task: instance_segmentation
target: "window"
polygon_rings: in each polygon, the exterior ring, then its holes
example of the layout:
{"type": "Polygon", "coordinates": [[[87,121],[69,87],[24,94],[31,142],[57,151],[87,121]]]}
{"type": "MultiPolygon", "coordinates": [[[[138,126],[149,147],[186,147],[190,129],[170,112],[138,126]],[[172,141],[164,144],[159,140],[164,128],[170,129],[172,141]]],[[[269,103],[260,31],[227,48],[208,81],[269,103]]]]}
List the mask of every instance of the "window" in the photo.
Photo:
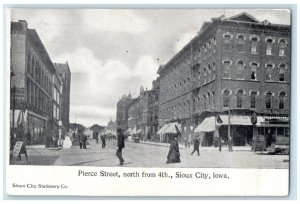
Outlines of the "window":
{"type": "Polygon", "coordinates": [[[241,89],[237,91],[237,108],[242,108],[243,94],[243,89],[242,91],[241,89]]]}
{"type": "Polygon", "coordinates": [[[285,51],[287,44],[287,43],[286,39],[280,39],[279,42],[279,56],[285,56],[285,51]]]}
{"type": "Polygon", "coordinates": [[[214,61],[212,64],[213,70],[213,74],[212,79],[215,79],[216,77],[216,65],[214,61]]]}
{"type": "Polygon", "coordinates": [[[279,109],[284,109],[284,105],[286,104],[284,104],[285,94],[286,96],[285,91],[284,93],[283,91],[279,93],[279,109]]]}
{"type": "Polygon", "coordinates": [[[250,95],[250,108],[256,108],[256,100],[257,92],[252,91],[250,95]]]}
{"type": "Polygon", "coordinates": [[[211,67],[209,63],[208,66],[208,70],[207,68],[208,76],[208,81],[212,80],[211,79],[211,67]]]}
{"type": "Polygon", "coordinates": [[[251,71],[250,79],[253,80],[257,80],[257,72],[258,64],[256,63],[251,63],[250,66],[250,73],[251,71]]]}
{"type": "Polygon", "coordinates": [[[204,73],[204,84],[207,83],[207,77],[206,79],[207,73],[207,69],[205,67],[203,71],[204,73]]]}
{"type": "Polygon", "coordinates": [[[213,91],[211,95],[212,105],[212,109],[215,109],[215,92],[213,91]]]}
{"type": "Polygon", "coordinates": [[[257,52],[258,38],[256,37],[252,37],[251,40],[252,44],[251,42],[251,53],[253,54],[257,54],[257,52]]]}
{"type": "Polygon", "coordinates": [[[280,69],[279,72],[279,81],[285,81],[285,73],[283,69],[280,69]]]}
{"type": "Polygon", "coordinates": [[[231,62],[229,61],[224,61],[223,64],[224,65],[223,76],[225,78],[230,78],[230,70],[231,62]]]}
{"type": "Polygon", "coordinates": [[[223,93],[223,107],[229,107],[229,98],[230,94],[229,90],[225,90],[223,93]]]}
{"type": "Polygon", "coordinates": [[[267,55],[272,55],[272,49],[273,39],[270,39],[270,38],[266,40],[267,44],[266,56],[267,55]]]}
{"type": "Polygon", "coordinates": [[[242,79],[245,77],[243,75],[244,71],[244,65],[243,61],[238,61],[237,66],[237,78],[242,79]]]}
{"type": "Polygon", "coordinates": [[[237,48],[239,52],[244,52],[245,39],[244,38],[242,35],[239,35],[237,38],[237,48]]]}
{"type": "Polygon", "coordinates": [[[284,64],[280,64],[279,67],[279,81],[285,81],[285,79],[286,65],[284,64]]]}
{"type": "Polygon", "coordinates": [[[272,103],[271,105],[272,99],[272,93],[271,92],[267,92],[266,95],[265,104],[267,109],[271,109],[271,107],[272,103]]]}
{"type": "Polygon", "coordinates": [[[231,47],[230,41],[231,41],[232,36],[229,34],[225,34],[224,37],[224,48],[226,51],[230,51],[231,47]]]}
{"type": "Polygon", "coordinates": [[[207,98],[205,94],[203,96],[203,104],[204,110],[207,110],[207,105],[206,98],[207,98]]]}

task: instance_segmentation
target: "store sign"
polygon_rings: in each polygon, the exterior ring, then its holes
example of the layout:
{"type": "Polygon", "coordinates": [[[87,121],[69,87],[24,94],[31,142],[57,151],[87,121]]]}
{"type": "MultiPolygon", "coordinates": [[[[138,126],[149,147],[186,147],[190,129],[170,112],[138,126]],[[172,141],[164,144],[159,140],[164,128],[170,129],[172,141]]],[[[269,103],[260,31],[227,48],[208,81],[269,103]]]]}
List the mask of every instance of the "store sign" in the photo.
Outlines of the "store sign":
{"type": "Polygon", "coordinates": [[[16,143],[14,147],[13,154],[13,158],[17,159],[18,158],[20,154],[22,154],[26,152],[26,148],[23,142],[20,141],[16,142],[16,143]]]}

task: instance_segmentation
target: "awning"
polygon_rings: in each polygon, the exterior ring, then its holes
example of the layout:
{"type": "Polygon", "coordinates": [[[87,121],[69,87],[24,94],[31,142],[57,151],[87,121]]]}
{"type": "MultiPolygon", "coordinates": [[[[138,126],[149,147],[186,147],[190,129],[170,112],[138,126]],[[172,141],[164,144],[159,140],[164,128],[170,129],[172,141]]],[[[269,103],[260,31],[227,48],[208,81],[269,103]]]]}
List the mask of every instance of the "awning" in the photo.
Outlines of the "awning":
{"type": "MultiPolygon", "coordinates": [[[[208,117],[203,120],[205,121],[202,121],[202,123],[198,125],[194,131],[195,132],[197,133],[202,132],[210,132],[215,130],[215,117],[213,116],[209,117],[208,117]]],[[[223,121],[223,118],[222,119],[223,121]]],[[[223,122],[224,124],[224,121],[223,122]]]]}
{"type": "Polygon", "coordinates": [[[142,129],[138,129],[136,132],[136,134],[141,134],[142,131],[140,130],[142,129]]]}
{"type": "Polygon", "coordinates": [[[136,134],[136,127],[134,127],[130,132],[129,134],[131,135],[136,134]]]}
{"type": "MultiPolygon", "coordinates": [[[[239,125],[252,126],[251,120],[251,116],[234,115],[231,115],[230,118],[230,124],[233,125],[239,125]]],[[[223,122],[224,123],[218,124],[221,125],[228,125],[228,119],[229,119],[228,115],[222,115],[220,116],[223,122]]],[[[257,124],[261,124],[260,123],[265,121],[263,117],[261,116],[257,116],[257,124]]]]}
{"type": "Polygon", "coordinates": [[[174,123],[170,123],[168,127],[164,130],[164,133],[172,133],[174,134],[181,133],[181,131],[180,124],[176,122],[174,123]]]}
{"type": "Polygon", "coordinates": [[[157,132],[157,134],[164,134],[164,130],[170,125],[168,124],[164,124],[157,132]]]}
{"type": "MultiPolygon", "coordinates": [[[[222,121],[222,123],[217,123],[216,125],[215,116],[208,117],[204,119],[202,123],[198,125],[194,132],[211,132],[215,130],[215,126],[217,125],[221,126],[222,125],[228,125],[229,118],[228,115],[220,115],[220,117],[222,121]]],[[[231,125],[235,125],[252,126],[251,120],[251,116],[234,115],[230,115],[230,123],[231,125]]],[[[258,125],[265,121],[263,117],[261,116],[257,116],[257,124],[255,125],[258,125]]]]}

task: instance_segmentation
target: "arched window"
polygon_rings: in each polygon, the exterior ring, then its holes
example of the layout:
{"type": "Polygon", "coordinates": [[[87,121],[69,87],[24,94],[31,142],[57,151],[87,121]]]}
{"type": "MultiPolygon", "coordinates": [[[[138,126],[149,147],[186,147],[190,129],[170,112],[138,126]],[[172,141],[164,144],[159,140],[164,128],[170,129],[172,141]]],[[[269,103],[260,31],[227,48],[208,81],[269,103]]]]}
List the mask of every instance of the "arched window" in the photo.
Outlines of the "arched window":
{"type": "Polygon", "coordinates": [[[266,39],[267,46],[266,55],[272,55],[272,45],[274,41],[272,38],[267,38],[269,39],[266,39]]]}
{"type": "Polygon", "coordinates": [[[256,102],[257,92],[253,91],[251,91],[250,96],[250,108],[256,108],[256,102]]]}
{"type": "Polygon", "coordinates": [[[228,33],[223,35],[224,41],[224,48],[226,51],[230,51],[231,47],[231,46],[230,42],[231,44],[232,35],[228,33]]]}
{"type": "Polygon", "coordinates": [[[215,109],[215,93],[213,90],[211,96],[212,105],[212,109],[215,109]]]}
{"type": "Polygon", "coordinates": [[[207,70],[205,66],[203,70],[204,80],[204,84],[207,83],[207,77],[206,79],[207,75],[207,70]]]}
{"type": "Polygon", "coordinates": [[[237,48],[239,52],[244,52],[245,38],[244,39],[243,35],[239,35],[237,38],[237,48]]]}
{"type": "Polygon", "coordinates": [[[244,70],[244,65],[243,61],[238,61],[237,66],[237,78],[242,79],[244,78],[244,74],[243,76],[244,70]]]}
{"type": "Polygon", "coordinates": [[[203,106],[204,110],[207,110],[207,103],[206,98],[207,98],[205,94],[203,96],[203,106]]]}
{"type": "Polygon", "coordinates": [[[279,109],[284,109],[285,107],[285,103],[284,102],[286,95],[287,94],[283,91],[279,93],[279,109]]]}
{"type": "Polygon", "coordinates": [[[212,64],[213,73],[212,77],[213,81],[216,77],[216,65],[214,61],[212,64]]]}
{"type": "Polygon", "coordinates": [[[225,89],[227,90],[224,90],[223,95],[223,107],[229,107],[229,98],[230,100],[229,96],[230,98],[230,94],[229,90],[225,89]]]}
{"type": "Polygon", "coordinates": [[[243,90],[241,89],[240,88],[237,92],[237,108],[242,108],[243,96],[243,90]]]}
{"type": "Polygon", "coordinates": [[[279,81],[285,81],[285,79],[286,65],[284,64],[280,64],[279,67],[279,81]]]}
{"type": "Polygon", "coordinates": [[[285,51],[287,44],[287,40],[283,38],[282,37],[279,41],[279,56],[285,56],[285,51]]]}
{"type": "Polygon", "coordinates": [[[208,83],[211,79],[211,67],[209,63],[208,66],[207,70],[208,74],[208,83]]]}
{"type": "Polygon", "coordinates": [[[230,70],[231,62],[229,61],[224,61],[223,64],[224,67],[223,72],[223,77],[226,78],[230,78],[230,70]]]}
{"type": "Polygon", "coordinates": [[[251,72],[250,79],[253,80],[257,80],[257,72],[258,64],[254,62],[250,64],[250,74],[251,72]]]}
{"type": "Polygon", "coordinates": [[[259,39],[256,37],[252,37],[251,40],[251,53],[253,54],[257,54],[257,47],[259,39]]]}
{"type": "Polygon", "coordinates": [[[272,105],[272,94],[270,91],[266,93],[265,103],[266,107],[266,109],[271,109],[272,105]]]}

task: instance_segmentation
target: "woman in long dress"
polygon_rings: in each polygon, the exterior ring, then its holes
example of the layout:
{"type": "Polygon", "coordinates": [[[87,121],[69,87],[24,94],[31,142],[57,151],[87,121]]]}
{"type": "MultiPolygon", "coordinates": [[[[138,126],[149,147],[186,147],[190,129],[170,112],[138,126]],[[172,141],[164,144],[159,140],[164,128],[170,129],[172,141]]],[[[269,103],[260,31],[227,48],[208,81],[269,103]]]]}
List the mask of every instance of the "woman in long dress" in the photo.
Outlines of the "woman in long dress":
{"type": "Polygon", "coordinates": [[[171,140],[169,152],[167,158],[167,163],[179,163],[181,162],[180,157],[179,147],[178,143],[177,138],[176,136],[171,138],[173,139],[171,140]]]}

